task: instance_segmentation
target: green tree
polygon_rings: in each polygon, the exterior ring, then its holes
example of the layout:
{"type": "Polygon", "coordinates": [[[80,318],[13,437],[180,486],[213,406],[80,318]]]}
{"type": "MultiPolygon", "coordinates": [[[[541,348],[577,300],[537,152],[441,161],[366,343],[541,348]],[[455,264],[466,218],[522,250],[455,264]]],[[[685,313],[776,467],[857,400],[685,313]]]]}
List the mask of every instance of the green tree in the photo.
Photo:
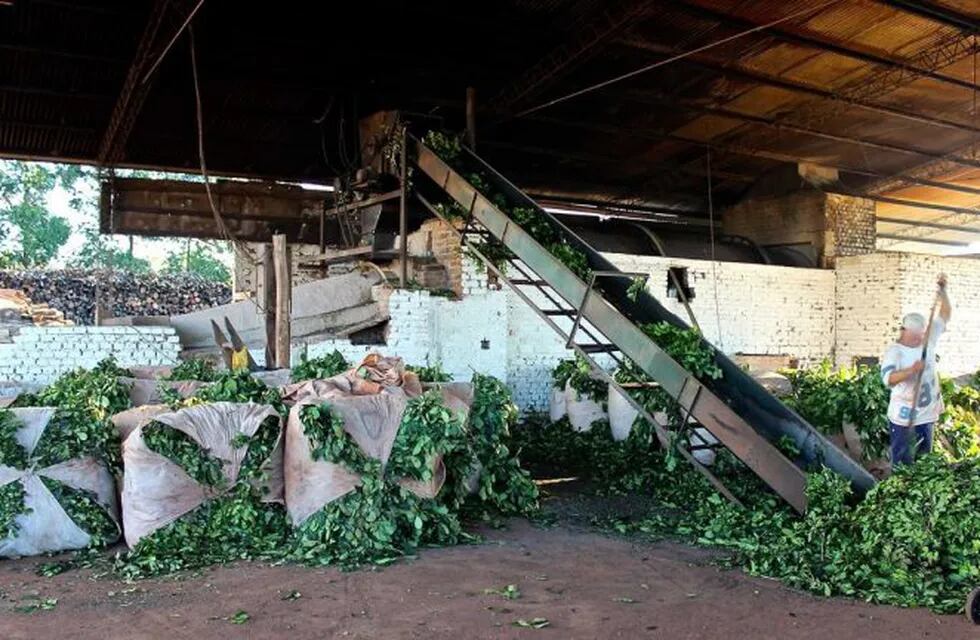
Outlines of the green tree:
{"type": "Polygon", "coordinates": [[[85,227],[80,230],[86,240],[76,255],[68,262],[68,266],[78,268],[88,269],[109,268],[140,273],[148,273],[152,269],[148,260],[134,256],[131,252],[121,249],[109,236],[99,233],[98,229],[93,227],[85,227]]]}
{"type": "Polygon", "coordinates": [[[220,245],[213,247],[207,244],[187,238],[182,251],[174,251],[167,256],[162,272],[166,274],[189,273],[195,274],[205,279],[217,282],[226,283],[231,283],[231,275],[229,269],[217,256],[228,250],[220,245]]]}
{"type": "MultiPolygon", "coordinates": [[[[75,196],[77,182],[89,176],[90,171],[78,166],[14,161],[0,161],[0,240],[5,240],[15,233],[20,241],[4,252],[4,263],[26,267],[42,267],[48,264],[71,235],[71,228],[66,219],[51,214],[47,209],[46,198],[59,185],[75,196]]],[[[72,205],[77,207],[79,202],[77,198],[73,198],[72,205]]]]}

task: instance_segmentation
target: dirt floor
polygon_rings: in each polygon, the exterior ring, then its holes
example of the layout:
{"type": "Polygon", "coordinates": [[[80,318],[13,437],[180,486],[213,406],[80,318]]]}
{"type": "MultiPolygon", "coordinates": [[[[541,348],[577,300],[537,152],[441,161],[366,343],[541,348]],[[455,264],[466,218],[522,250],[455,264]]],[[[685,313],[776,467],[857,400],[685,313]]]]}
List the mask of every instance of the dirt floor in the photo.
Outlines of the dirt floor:
{"type": "Polygon", "coordinates": [[[977,638],[977,630],[962,616],[937,616],[924,609],[906,610],[798,593],[773,582],[712,566],[709,552],[671,543],[647,544],[609,537],[572,525],[542,529],[517,520],[506,529],[485,531],[485,544],[423,551],[419,556],[382,569],[343,573],[337,570],[241,563],[177,577],[124,583],[85,569],[47,578],[36,576],[37,558],[0,562],[0,637],[5,640],[147,638],[517,638],[743,638],[816,639],[977,638]],[[517,584],[521,596],[513,600],[484,591],[517,584]],[[549,626],[542,629],[517,628],[514,621],[547,618],[549,626]],[[48,599],[58,599],[51,609],[16,610],[48,599]],[[239,610],[249,617],[241,626],[231,621],[239,610]]]}

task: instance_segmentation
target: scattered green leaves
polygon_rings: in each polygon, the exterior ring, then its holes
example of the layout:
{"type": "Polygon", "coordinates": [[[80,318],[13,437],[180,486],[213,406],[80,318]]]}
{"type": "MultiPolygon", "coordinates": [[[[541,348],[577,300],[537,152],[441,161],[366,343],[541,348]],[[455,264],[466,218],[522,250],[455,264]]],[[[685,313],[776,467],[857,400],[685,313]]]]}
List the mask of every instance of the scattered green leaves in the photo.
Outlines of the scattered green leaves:
{"type": "Polygon", "coordinates": [[[498,595],[509,600],[515,600],[520,598],[522,594],[519,588],[516,584],[509,584],[500,588],[489,588],[484,590],[484,593],[490,595],[498,595]]]}
{"type": "Polygon", "coordinates": [[[250,620],[250,616],[245,610],[240,610],[228,618],[229,622],[238,625],[242,625],[246,623],[250,620]]]}

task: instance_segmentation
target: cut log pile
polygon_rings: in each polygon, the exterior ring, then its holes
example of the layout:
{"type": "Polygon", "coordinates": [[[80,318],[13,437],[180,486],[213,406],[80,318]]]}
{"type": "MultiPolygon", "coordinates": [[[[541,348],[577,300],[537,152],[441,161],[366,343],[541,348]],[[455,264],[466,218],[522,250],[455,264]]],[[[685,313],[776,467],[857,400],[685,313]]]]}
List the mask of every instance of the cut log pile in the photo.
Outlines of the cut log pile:
{"type": "Polygon", "coordinates": [[[0,289],[0,321],[4,324],[31,324],[41,326],[70,326],[75,323],[66,319],[60,310],[54,309],[44,303],[35,303],[20,290],[12,289],[0,289]]]}
{"type": "Polygon", "coordinates": [[[19,291],[37,312],[38,319],[54,321],[59,320],[56,310],[61,313],[60,321],[70,321],[79,325],[94,325],[96,303],[99,299],[110,317],[172,315],[181,314],[227,303],[231,301],[231,288],[227,285],[213,282],[188,274],[175,275],[135,274],[128,272],[97,270],[30,270],[26,271],[0,271],[0,287],[19,291]]]}

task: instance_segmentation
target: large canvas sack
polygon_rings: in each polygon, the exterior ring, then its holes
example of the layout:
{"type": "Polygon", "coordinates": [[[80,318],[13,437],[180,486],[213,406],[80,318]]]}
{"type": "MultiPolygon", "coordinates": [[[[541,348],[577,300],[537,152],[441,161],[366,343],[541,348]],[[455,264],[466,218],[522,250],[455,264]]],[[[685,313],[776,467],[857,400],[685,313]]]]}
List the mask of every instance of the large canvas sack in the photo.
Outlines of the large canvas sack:
{"type": "Polygon", "coordinates": [[[594,421],[607,419],[608,415],[601,405],[590,399],[582,397],[569,383],[566,387],[566,404],[569,421],[575,431],[584,432],[589,431],[594,421]]]}
{"type": "MultiPolygon", "coordinates": [[[[382,375],[356,376],[341,374],[330,379],[306,381],[284,389],[293,405],[286,424],[285,491],[287,512],[294,526],[299,526],[325,506],[351,492],[361,484],[360,476],[340,464],[312,458],[312,444],[305,433],[300,414],[307,405],[327,403],[343,419],[344,429],[368,456],[387,464],[408,400],[422,393],[422,388],[414,374],[389,375],[387,366],[382,375]],[[369,385],[359,384],[356,380],[368,380],[369,385]]],[[[426,386],[440,389],[445,406],[458,413],[465,423],[473,396],[473,385],[466,383],[443,383],[426,386]]],[[[428,483],[405,478],[399,481],[400,485],[422,498],[435,498],[445,481],[446,471],[441,458],[433,461],[433,478],[428,483]]],[[[385,359],[400,367],[400,359],[385,359]]]]}
{"type": "MultiPolygon", "coordinates": [[[[273,407],[251,403],[216,402],[188,407],[175,412],[165,412],[154,416],[152,420],[183,432],[211,455],[223,461],[222,472],[225,482],[221,489],[204,486],[193,479],[178,465],[148,447],[143,438],[143,431],[149,422],[136,427],[123,443],[124,478],[122,496],[123,525],[127,544],[132,548],[142,538],[171,523],[210,500],[231,490],[238,480],[238,472],[248,450],[247,446],[235,446],[233,442],[239,434],[251,438],[267,418],[280,416],[273,407]]],[[[261,484],[264,502],[283,502],[283,472],[282,467],[284,439],[281,431],[270,458],[263,465],[266,472],[261,484]]]]}
{"type": "Polygon", "coordinates": [[[608,413],[611,433],[614,441],[622,441],[628,438],[632,430],[633,425],[639,413],[627,399],[613,386],[609,384],[608,395],[608,413]]]}
{"type": "MultiPolygon", "coordinates": [[[[84,548],[91,542],[91,536],[73,521],[41,480],[44,476],[72,488],[90,492],[113,521],[118,525],[118,506],[113,478],[104,463],[92,457],[80,457],[42,468],[36,468],[32,463],[24,470],[0,464],[0,487],[20,482],[24,489],[24,505],[31,510],[16,517],[17,532],[12,536],[0,539],[0,556],[26,556],[84,548]]],[[[44,407],[40,408],[20,408],[11,410],[21,425],[15,436],[30,458],[55,413],[57,408],[44,407]]]]}
{"type": "Polygon", "coordinates": [[[156,416],[171,411],[169,405],[159,404],[148,404],[142,406],[134,407],[115,414],[111,417],[111,421],[115,427],[118,434],[120,442],[124,442],[135,429],[148,423],[156,416]]]}

